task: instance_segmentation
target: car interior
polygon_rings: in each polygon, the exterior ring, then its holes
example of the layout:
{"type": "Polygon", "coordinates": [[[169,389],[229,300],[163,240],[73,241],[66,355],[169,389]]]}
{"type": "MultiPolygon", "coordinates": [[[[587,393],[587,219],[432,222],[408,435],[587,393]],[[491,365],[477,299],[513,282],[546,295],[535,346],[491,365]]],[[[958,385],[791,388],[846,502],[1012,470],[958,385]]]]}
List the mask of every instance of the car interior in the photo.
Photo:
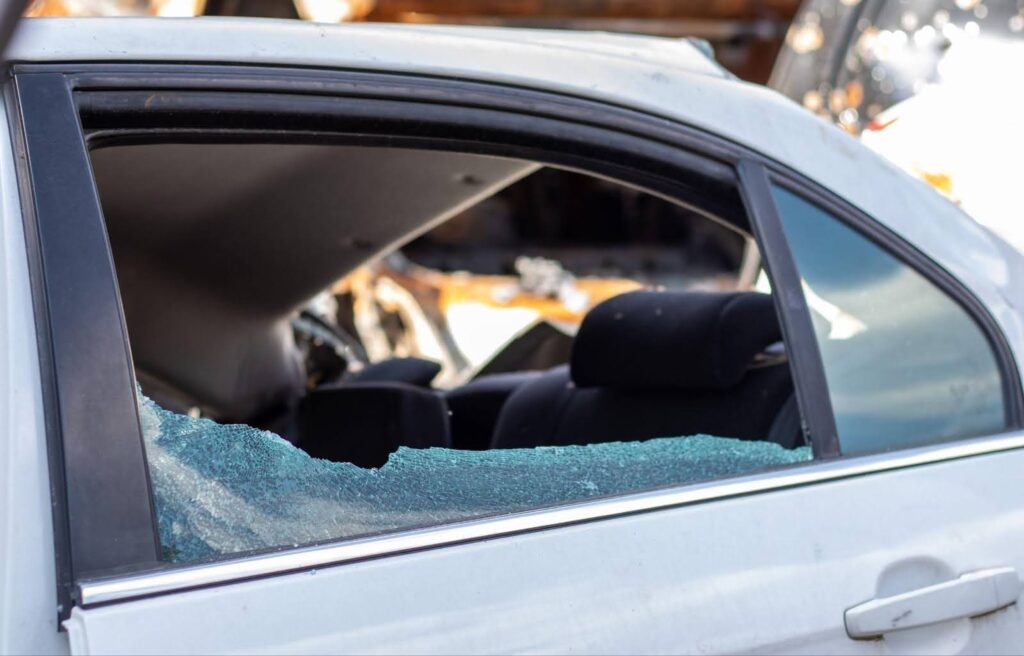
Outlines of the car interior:
{"type": "Polygon", "coordinates": [[[170,411],[271,430],[316,458],[379,468],[398,447],[486,450],[633,441],[698,434],[774,442],[788,449],[804,445],[783,338],[753,239],[742,224],[704,209],[596,175],[528,161],[461,152],[374,146],[228,142],[116,144],[95,148],[91,156],[118,278],[137,380],[143,393],[170,411]]]}

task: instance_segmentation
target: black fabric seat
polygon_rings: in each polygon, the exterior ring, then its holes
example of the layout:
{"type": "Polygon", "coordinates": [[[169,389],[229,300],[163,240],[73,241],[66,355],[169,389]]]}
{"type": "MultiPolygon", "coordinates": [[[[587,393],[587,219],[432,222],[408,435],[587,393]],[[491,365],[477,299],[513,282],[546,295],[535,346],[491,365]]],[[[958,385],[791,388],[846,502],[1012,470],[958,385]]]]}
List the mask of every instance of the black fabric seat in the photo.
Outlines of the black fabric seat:
{"type": "Polygon", "coordinates": [[[387,382],[368,383],[344,383],[319,388],[311,392],[300,402],[296,416],[300,447],[312,456],[339,462],[349,462],[364,467],[378,467],[384,464],[391,453],[401,446],[420,448],[450,446],[449,413],[446,403],[439,393],[408,384],[387,382]]]}
{"type": "Polygon", "coordinates": [[[446,393],[445,397],[450,413],[452,447],[458,449],[481,450],[489,448],[500,413],[507,399],[518,389],[539,379],[544,373],[537,371],[527,371],[484,375],[446,393]]]}
{"type": "MultiPolygon", "coordinates": [[[[789,367],[782,355],[768,356],[765,351],[782,338],[770,295],[751,293],[689,293],[644,291],[619,295],[595,307],[584,319],[574,343],[569,367],[555,368],[513,393],[501,412],[492,443],[494,449],[634,440],[700,434],[756,440],[772,436],[774,422],[793,394],[789,367]]],[[[787,446],[795,446],[796,435],[779,438],[787,446]]]]}

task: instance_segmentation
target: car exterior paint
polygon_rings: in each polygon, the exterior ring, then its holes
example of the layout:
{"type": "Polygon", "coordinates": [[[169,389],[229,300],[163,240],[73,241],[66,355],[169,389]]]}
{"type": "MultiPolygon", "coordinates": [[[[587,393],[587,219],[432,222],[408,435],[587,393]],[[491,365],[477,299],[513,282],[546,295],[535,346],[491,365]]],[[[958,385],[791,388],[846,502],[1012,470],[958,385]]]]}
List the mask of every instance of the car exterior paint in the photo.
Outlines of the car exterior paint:
{"type": "MultiPolygon", "coordinates": [[[[58,634],[43,404],[33,322],[31,291],[10,132],[0,116],[0,253],[0,293],[7,321],[1,322],[0,421],[6,428],[0,440],[0,544],[6,557],[0,573],[0,652],[96,653],[239,652],[288,653],[688,652],[701,653],[1011,653],[1024,639],[1024,618],[1016,604],[983,617],[927,627],[883,641],[853,641],[842,625],[845,609],[894,590],[909,589],[978,569],[1007,566],[1024,572],[1024,494],[1017,483],[1024,452],[1016,448],[943,462],[919,461],[894,471],[816,482],[510,536],[75,610],[58,634]]],[[[467,29],[312,25],[285,22],[205,19],[193,22],[98,19],[28,21],[20,30],[8,57],[19,62],[140,61],[198,61],[347,68],[427,74],[533,87],[634,107],[697,127],[748,147],[830,189],[906,239],[961,280],[993,314],[1020,363],[1024,350],[1024,326],[1020,312],[1024,275],[1019,256],[944,200],[836,130],[770,92],[732,80],[685,42],[572,35],[467,29]]]]}
{"type": "Polygon", "coordinates": [[[93,653],[165,652],[358,653],[777,653],[782,654],[1011,653],[1024,637],[1024,615],[1017,604],[983,618],[920,629],[917,638],[893,649],[891,641],[851,641],[843,626],[844,609],[874,598],[889,579],[922,566],[955,573],[1006,564],[1024,572],[1024,556],[1007,563],[1007,553],[1024,554],[1024,495],[1011,492],[1024,452],[1017,451],[904,470],[880,477],[866,476],[498,539],[96,608],[72,614],[68,631],[93,653]],[[879,503],[879,498],[908,500],[901,503],[879,503]]]}

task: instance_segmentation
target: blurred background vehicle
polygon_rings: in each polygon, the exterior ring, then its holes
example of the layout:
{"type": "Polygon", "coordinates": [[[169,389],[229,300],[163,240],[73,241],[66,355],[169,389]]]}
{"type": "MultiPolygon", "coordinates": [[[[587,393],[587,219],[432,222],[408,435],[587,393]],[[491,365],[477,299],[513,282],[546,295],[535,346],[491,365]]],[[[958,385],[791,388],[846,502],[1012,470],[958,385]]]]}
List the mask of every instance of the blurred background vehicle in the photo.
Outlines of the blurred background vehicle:
{"type": "Polygon", "coordinates": [[[833,121],[908,172],[924,180],[1019,249],[1024,249],[1024,222],[1019,206],[1017,171],[1024,148],[1024,135],[1019,128],[1019,108],[1024,96],[1024,3],[1014,0],[807,0],[793,21],[770,81],[772,86],[828,120],[833,121]]]}

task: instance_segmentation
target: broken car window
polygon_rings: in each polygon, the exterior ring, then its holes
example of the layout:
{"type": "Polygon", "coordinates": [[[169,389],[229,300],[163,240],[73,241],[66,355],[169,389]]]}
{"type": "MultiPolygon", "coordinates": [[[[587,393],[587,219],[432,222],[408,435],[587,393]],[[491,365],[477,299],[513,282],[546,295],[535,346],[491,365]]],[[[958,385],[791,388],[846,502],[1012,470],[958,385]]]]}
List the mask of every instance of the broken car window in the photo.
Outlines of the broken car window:
{"type": "Polygon", "coordinates": [[[620,182],[522,160],[453,151],[302,143],[196,143],[115,144],[91,152],[131,344],[164,558],[177,563],[425,527],[706,480],[810,460],[796,405],[787,351],[771,296],[752,290],[760,259],[736,191],[717,185],[676,200],[620,182]]]}
{"type": "Polygon", "coordinates": [[[227,425],[170,412],[140,394],[139,405],[158,517],[160,539],[165,560],[181,562],[241,552],[360,536],[524,510],[656,487],[709,479],[811,460],[809,447],[787,450],[775,444],[705,436],[654,439],[643,442],[481,451],[400,448],[382,468],[372,469],[312,458],[277,435],[243,425],[227,425]]]}

